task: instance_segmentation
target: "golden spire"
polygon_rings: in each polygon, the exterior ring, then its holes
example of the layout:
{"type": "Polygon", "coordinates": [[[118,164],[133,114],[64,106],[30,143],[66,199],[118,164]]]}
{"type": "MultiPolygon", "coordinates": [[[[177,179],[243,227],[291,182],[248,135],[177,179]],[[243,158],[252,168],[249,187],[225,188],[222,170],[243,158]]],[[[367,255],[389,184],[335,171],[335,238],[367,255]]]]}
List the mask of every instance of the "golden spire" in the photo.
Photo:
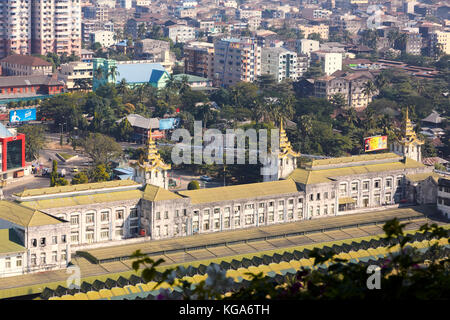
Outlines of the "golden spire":
{"type": "Polygon", "coordinates": [[[299,157],[300,155],[301,154],[295,152],[292,148],[291,144],[288,139],[287,135],[283,127],[283,122],[281,118],[280,123],[280,136],[279,143],[280,151],[279,158],[283,158],[289,154],[295,157],[299,157]]]}
{"type": "Polygon", "coordinates": [[[423,144],[424,142],[418,139],[414,130],[414,126],[409,118],[409,108],[407,107],[406,109],[404,122],[403,127],[403,136],[401,140],[399,141],[403,143],[403,144],[408,145],[412,143],[423,144]]]}
{"type": "Polygon", "coordinates": [[[147,146],[147,161],[150,162],[157,156],[157,150],[155,141],[152,138],[152,134],[150,130],[149,132],[149,136],[147,146]]]}
{"type": "Polygon", "coordinates": [[[147,142],[146,159],[146,160],[141,163],[141,167],[145,167],[146,171],[159,167],[165,170],[168,170],[172,167],[168,164],[165,164],[163,160],[161,158],[156,146],[156,144],[152,137],[151,130],[149,133],[149,137],[147,142]]]}

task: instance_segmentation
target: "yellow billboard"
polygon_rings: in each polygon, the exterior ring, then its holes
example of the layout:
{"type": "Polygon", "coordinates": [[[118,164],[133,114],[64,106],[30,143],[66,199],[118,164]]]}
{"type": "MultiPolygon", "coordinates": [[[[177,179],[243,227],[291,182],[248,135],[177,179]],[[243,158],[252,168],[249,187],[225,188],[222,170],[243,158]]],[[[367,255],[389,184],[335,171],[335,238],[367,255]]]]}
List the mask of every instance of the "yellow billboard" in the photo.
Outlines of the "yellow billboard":
{"type": "Polygon", "coordinates": [[[368,152],[378,150],[387,149],[387,136],[372,136],[374,137],[369,137],[364,139],[364,146],[365,152],[368,152]]]}

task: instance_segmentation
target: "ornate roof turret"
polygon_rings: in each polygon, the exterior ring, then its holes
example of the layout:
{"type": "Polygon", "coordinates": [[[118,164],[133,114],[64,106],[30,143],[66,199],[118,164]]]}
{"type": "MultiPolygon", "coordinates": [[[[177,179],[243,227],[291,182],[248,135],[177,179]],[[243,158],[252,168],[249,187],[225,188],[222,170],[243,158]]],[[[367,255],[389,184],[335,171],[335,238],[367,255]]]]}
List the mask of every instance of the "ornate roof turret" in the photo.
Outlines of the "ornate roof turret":
{"type": "Polygon", "coordinates": [[[155,141],[152,138],[151,131],[149,134],[149,138],[147,143],[147,147],[145,159],[139,162],[138,165],[148,171],[154,170],[155,168],[159,168],[163,170],[170,170],[172,165],[164,163],[157,149],[155,141]]]}
{"type": "Polygon", "coordinates": [[[285,131],[283,127],[283,122],[281,119],[280,124],[280,139],[279,143],[280,145],[280,149],[279,158],[284,158],[289,155],[293,156],[294,157],[299,157],[300,153],[295,152],[292,148],[291,144],[288,139],[285,131]]]}
{"type": "Polygon", "coordinates": [[[410,119],[409,120],[408,108],[406,108],[405,120],[403,125],[402,130],[403,137],[399,140],[400,144],[407,146],[414,144],[416,144],[420,145],[424,144],[424,141],[420,140],[417,136],[414,130],[414,127],[410,119]]]}

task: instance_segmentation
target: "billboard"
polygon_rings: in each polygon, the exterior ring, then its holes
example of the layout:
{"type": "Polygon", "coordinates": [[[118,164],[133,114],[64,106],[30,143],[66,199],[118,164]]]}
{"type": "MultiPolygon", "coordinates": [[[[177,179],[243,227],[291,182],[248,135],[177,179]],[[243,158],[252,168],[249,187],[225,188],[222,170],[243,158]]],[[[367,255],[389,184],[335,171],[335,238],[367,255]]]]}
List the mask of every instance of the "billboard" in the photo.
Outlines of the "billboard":
{"type": "Polygon", "coordinates": [[[378,150],[386,149],[388,148],[387,141],[387,136],[372,136],[374,137],[369,137],[364,139],[364,146],[365,152],[368,152],[378,150]]]}
{"type": "Polygon", "coordinates": [[[167,118],[165,119],[160,119],[159,122],[159,130],[168,130],[173,129],[178,125],[179,119],[177,118],[167,118]]]}
{"type": "Polygon", "coordinates": [[[18,122],[22,122],[27,121],[36,120],[36,110],[35,108],[31,108],[29,109],[22,109],[14,110],[10,111],[9,116],[9,120],[11,123],[18,122]]]}

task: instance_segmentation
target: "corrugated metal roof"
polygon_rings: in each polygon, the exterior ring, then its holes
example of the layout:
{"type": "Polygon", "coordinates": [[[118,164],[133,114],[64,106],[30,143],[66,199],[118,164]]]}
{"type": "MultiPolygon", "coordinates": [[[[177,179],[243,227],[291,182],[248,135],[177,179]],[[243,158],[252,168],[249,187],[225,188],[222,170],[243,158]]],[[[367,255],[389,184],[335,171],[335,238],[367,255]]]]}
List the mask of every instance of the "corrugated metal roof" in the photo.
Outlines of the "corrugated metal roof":
{"type": "Polygon", "coordinates": [[[191,203],[195,204],[233,200],[244,199],[251,199],[257,197],[294,193],[299,192],[295,183],[292,179],[284,180],[238,185],[222,187],[199,189],[195,190],[179,191],[178,193],[191,199],[191,203]]]}
{"type": "Polygon", "coordinates": [[[117,180],[113,180],[115,181],[110,181],[84,184],[72,185],[53,187],[34,189],[29,189],[24,191],[20,193],[16,193],[15,195],[22,198],[35,196],[56,194],[92,190],[108,188],[121,187],[126,186],[139,185],[138,183],[130,180],[123,181],[117,180]]]}
{"type": "Polygon", "coordinates": [[[157,82],[161,76],[165,71],[164,67],[158,63],[118,63],[117,68],[118,74],[116,78],[116,83],[119,83],[123,78],[130,84],[136,83],[140,83],[157,82]],[[156,74],[160,74],[160,76],[156,78],[156,74]],[[157,73],[154,72],[157,71],[157,73]]]}
{"type": "Polygon", "coordinates": [[[426,166],[414,160],[407,158],[405,162],[398,161],[363,165],[359,166],[352,166],[335,168],[318,170],[303,169],[299,168],[295,169],[289,177],[298,183],[305,184],[312,184],[329,182],[334,178],[342,176],[347,176],[370,173],[371,172],[379,172],[401,170],[412,168],[425,168],[426,166]]]}
{"type": "Polygon", "coordinates": [[[47,225],[63,223],[61,221],[45,213],[28,207],[23,205],[8,201],[0,201],[0,219],[2,219],[24,227],[40,226],[47,225]]]}
{"type": "Polygon", "coordinates": [[[21,245],[17,243],[17,241],[14,236],[14,230],[12,229],[0,229],[0,253],[14,253],[25,252],[26,248],[21,245]]]}
{"type": "Polygon", "coordinates": [[[167,190],[153,185],[147,184],[144,190],[143,197],[145,200],[152,201],[159,201],[170,200],[179,199],[183,198],[181,196],[177,194],[167,190]]]}
{"type": "MultiPolygon", "coordinates": [[[[83,195],[70,197],[66,197],[54,199],[37,200],[33,201],[21,202],[22,205],[30,208],[42,210],[47,209],[63,207],[72,207],[82,205],[86,205],[90,204],[120,201],[136,199],[140,199],[142,196],[142,191],[138,190],[128,190],[126,191],[121,191],[105,193],[101,193],[89,195],[83,195]]],[[[114,180],[120,182],[126,182],[131,180],[114,180]]]]}

